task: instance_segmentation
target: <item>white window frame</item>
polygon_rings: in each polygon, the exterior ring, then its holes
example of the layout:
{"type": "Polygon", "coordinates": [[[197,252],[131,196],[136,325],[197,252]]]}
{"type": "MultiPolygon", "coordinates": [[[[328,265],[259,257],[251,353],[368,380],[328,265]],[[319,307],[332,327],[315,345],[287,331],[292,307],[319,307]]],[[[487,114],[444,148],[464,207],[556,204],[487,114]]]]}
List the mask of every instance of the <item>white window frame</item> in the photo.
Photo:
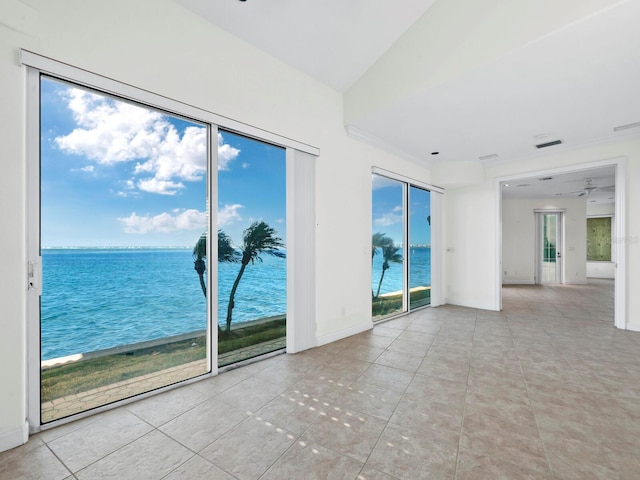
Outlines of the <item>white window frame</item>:
{"type": "MultiPolygon", "coordinates": [[[[287,230],[288,244],[287,267],[287,352],[300,351],[317,345],[315,314],[315,249],[309,248],[309,242],[315,238],[315,162],[320,153],[318,148],[133,86],[21,49],[19,62],[26,67],[27,93],[27,258],[28,281],[27,312],[27,411],[30,434],[85,417],[217,374],[217,343],[211,340],[217,320],[218,288],[209,288],[207,310],[209,335],[207,349],[210,373],[153,391],[145,393],[42,425],[40,411],[40,298],[42,277],[40,251],[40,79],[42,74],[136,103],[189,118],[209,126],[209,145],[210,151],[207,184],[209,203],[209,232],[217,232],[217,209],[210,206],[217,206],[217,137],[219,128],[285,148],[287,157],[287,230]]],[[[208,285],[217,285],[217,268],[208,268],[208,285]]],[[[217,242],[208,242],[207,258],[217,258],[217,242]]]]}
{"type": "MultiPolygon", "coordinates": [[[[439,306],[445,303],[442,291],[443,283],[442,245],[443,233],[442,221],[443,217],[443,205],[442,200],[445,190],[441,187],[378,167],[373,166],[371,170],[374,174],[401,182],[403,191],[403,233],[404,237],[403,246],[403,258],[408,259],[409,228],[407,200],[409,196],[410,187],[416,187],[428,191],[432,194],[430,198],[431,222],[431,297],[430,304],[413,309],[409,309],[409,277],[408,273],[409,261],[403,261],[403,311],[376,321],[375,323],[381,323],[425,308],[439,306]]],[[[371,283],[371,273],[369,281],[371,283]]]]}

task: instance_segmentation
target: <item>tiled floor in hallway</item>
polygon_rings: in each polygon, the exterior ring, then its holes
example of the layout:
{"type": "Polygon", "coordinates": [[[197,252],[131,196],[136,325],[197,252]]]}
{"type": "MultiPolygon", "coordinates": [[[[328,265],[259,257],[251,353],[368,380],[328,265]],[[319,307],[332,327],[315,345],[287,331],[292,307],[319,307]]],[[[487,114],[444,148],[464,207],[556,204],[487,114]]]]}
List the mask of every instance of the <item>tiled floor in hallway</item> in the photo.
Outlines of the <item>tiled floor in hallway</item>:
{"type": "Polygon", "coordinates": [[[377,326],[371,331],[299,354],[279,356],[33,436],[27,445],[0,454],[0,478],[15,479],[265,479],[359,479],[363,480],[420,479],[640,479],[640,333],[615,330],[612,317],[613,289],[610,281],[591,281],[589,286],[505,287],[503,313],[448,306],[424,310],[377,326]]]}

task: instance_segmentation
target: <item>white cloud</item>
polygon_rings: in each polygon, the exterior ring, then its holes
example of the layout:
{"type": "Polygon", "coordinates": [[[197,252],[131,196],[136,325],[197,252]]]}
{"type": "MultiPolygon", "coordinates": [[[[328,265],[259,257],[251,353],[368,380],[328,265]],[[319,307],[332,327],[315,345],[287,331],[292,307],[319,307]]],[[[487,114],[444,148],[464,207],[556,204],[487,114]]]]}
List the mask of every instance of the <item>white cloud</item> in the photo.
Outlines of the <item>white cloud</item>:
{"type": "Polygon", "coordinates": [[[147,109],[75,88],[69,88],[64,95],[68,102],[69,107],[78,126],[68,135],[56,137],[55,142],[58,147],[69,153],[83,155],[102,164],[111,164],[149,156],[153,147],[160,143],[166,129],[170,126],[159,112],[147,109]]]}
{"type": "Polygon", "coordinates": [[[232,223],[237,222],[242,220],[242,218],[238,211],[241,207],[242,209],[244,205],[236,204],[230,205],[225,205],[220,209],[218,211],[218,225],[221,227],[228,225],[232,223]]]}
{"type": "Polygon", "coordinates": [[[218,170],[229,170],[228,164],[236,158],[237,158],[240,153],[240,150],[229,145],[224,143],[224,140],[222,134],[218,133],[218,170]]]}
{"type": "Polygon", "coordinates": [[[183,184],[167,180],[161,180],[156,177],[152,178],[139,180],[136,185],[140,190],[148,192],[153,193],[168,195],[174,195],[181,189],[185,188],[183,184]]]}
{"type": "Polygon", "coordinates": [[[79,170],[86,172],[93,172],[95,168],[93,165],[89,165],[84,167],[83,167],[79,170]]]}
{"type": "Polygon", "coordinates": [[[153,216],[148,215],[144,216],[139,216],[134,212],[127,217],[117,219],[123,224],[125,233],[139,234],[156,233],[166,233],[184,230],[199,230],[206,229],[207,223],[207,214],[194,209],[182,210],[184,209],[177,209],[170,212],[166,212],[153,216]]]}
{"type": "Polygon", "coordinates": [[[373,220],[376,226],[380,226],[384,227],[396,224],[402,222],[403,217],[402,214],[394,213],[398,211],[395,207],[392,212],[387,213],[373,220]]]}
{"type": "MultiPolygon", "coordinates": [[[[134,182],[140,189],[149,192],[172,195],[185,186],[181,181],[197,181],[205,178],[207,163],[207,131],[205,127],[189,126],[181,134],[163,113],[75,88],[69,88],[63,95],[78,127],[67,135],[56,137],[54,141],[58,148],[70,154],[82,155],[98,164],[111,165],[123,162],[136,162],[133,175],[146,177],[134,182]]],[[[229,164],[241,151],[224,143],[223,138],[219,134],[218,143],[219,169],[227,169],[229,164]]],[[[86,171],[94,166],[88,165],[86,171]]]]}
{"type": "Polygon", "coordinates": [[[241,166],[243,169],[247,169],[250,165],[249,163],[245,162],[244,161],[241,165],[241,166]]]}

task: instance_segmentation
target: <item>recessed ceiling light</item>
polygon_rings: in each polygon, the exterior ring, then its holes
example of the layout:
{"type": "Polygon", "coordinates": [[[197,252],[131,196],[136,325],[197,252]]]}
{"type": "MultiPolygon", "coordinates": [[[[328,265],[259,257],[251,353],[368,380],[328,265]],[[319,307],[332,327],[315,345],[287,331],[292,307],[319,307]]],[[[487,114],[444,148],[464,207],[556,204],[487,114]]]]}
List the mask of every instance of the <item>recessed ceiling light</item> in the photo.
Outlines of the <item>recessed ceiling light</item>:
{"type": "Polygon", "coordinates": [[[509,183],[505,183],[504,186],[504,187],[508,187],[511,185],[509,183]]]}

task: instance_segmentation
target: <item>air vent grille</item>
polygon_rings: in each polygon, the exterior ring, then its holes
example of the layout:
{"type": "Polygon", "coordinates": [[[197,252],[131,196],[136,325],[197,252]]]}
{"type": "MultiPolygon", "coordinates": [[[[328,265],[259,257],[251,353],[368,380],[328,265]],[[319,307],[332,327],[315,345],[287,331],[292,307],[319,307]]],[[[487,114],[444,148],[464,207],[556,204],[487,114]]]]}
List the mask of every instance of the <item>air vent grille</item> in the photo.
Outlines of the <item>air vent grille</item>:
{"type": "Polygon", "coordinates": [[[634,128],[640,127],[640,122],[636,122],[634,123],[628,124],[615,127],[613,130],[616,132],[634,128]]]}
{"type": "Polygon", "coordinates": [[[535,145],[536,148],[539,149],[550,147],[556,145],[562,144],[564,142],[561,140],[554,140],[556,141],[547,142],[535,145]]]}

